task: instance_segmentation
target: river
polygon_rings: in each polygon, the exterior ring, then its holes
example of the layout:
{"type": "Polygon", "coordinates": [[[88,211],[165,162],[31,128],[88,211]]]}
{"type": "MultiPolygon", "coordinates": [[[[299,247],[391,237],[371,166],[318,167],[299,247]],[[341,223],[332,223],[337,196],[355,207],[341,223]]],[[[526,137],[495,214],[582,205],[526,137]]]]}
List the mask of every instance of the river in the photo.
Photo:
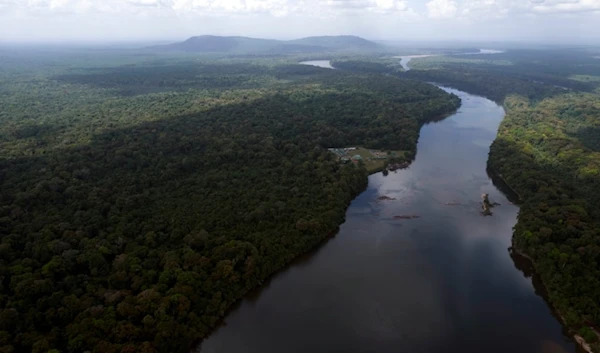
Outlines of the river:
{"type": "Polygon", "coordinates": [[[504,114],[503,108],[487,99],[448,88],[442,88],[460,96],[464,104],[455,114],[442,121],[422,126],[416,159],[408,169],[390,173],[387,177],[379,173],[370,176],[368,188],[352,202],[338,234],[318,250],[276,275],[268,284],[245,299],[225,318],[225,324],[214,332],[199,348],[200,353],[240,353],[419,352],[554,353],[575,351],[575,346],[565,334],[545,302],[535,291],[531,279],[516,267],[508,251],[518,210],[493,183],[486,173],[488,152],[504,114]],[[500,203],[489,217],[481,216],[481,193],[489,193],[491,200],[500,203]],[[419,219],[393,220],[394,215],[419,215],[419,219]],[[388,196],[394,200],[378,200],[379,196],[388,196]]]}
{"type": "MultiPolygon", "coordinates": [[[[477,55],[496,54],[505,53],[501,50],[489,49],[480,49],[480,52],[473,52],[454,54],[432,54],[416,55],[398,56],[394,57],[400,59],[400,64],[406,72],[410,70],[408,63],[413,59],[419,58],[423,58],[435,56],[450,56],[473,55],[477,55]]],[[[303,62],[303,64],[311,65],[311,62],[303,62]]],[[[326,66],[317,65],[316,66],[324,67],[326,66]]]]}

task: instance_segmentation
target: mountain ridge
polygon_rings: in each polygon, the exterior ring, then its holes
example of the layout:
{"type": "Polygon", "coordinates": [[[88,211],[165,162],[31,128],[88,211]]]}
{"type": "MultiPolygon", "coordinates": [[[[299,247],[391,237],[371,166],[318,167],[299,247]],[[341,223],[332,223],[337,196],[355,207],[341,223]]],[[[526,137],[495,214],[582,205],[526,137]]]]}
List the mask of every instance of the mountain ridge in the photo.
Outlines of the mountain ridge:
{"type": "Polygon", "coordinates": [[[193,36],[183,41],[170,44],[149,47],[146,49],[162,51],[173,51],[207,53],[239,53],[260,52],[267,53],[272,52],[297,53],[339,51],[353,51],[380,50],[386,46],[368,40],[361,37],[350,35],[328,36],[317,36],[307,37],[291,40],[281,40],[256,38],[241,36],[227,36],[201,35],[199,36],[193,36]]]}

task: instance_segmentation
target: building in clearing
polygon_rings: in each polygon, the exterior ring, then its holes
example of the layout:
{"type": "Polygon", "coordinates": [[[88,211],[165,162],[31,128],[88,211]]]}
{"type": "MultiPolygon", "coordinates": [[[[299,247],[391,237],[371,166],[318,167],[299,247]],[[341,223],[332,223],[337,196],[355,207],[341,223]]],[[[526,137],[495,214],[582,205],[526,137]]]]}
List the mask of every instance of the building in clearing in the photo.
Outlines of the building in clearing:
{"type": "Polygon", "coordinates": [[[361,156],[357,154],[358,155],[355,155],[351,158],[354,160],[358,160],[356,161],[361,160],[362,160],[362,157],[361,156]]]}
{"type": "Polygon", "coordinates": [[[336,154],[338,157],[342,157],[346,155],[344,149],[332,148],[327,149],[332,153],[336,154]]]}

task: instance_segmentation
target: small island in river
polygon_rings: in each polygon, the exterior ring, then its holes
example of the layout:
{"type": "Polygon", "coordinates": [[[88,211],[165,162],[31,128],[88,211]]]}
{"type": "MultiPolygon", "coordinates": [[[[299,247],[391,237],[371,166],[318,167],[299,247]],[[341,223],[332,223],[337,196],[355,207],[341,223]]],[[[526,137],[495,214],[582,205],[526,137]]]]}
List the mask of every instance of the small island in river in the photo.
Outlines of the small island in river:
{"type": "Polygon", "coordinates": [[[481,195],[482,199],[482,207],[483,211],[482,212],[484,216],[490,216],[492,215],[491,208],[492,208],[499,205],[499,204],[495,202],[491,202],[489,198],[489,194],[486,193],[481,195]]]}

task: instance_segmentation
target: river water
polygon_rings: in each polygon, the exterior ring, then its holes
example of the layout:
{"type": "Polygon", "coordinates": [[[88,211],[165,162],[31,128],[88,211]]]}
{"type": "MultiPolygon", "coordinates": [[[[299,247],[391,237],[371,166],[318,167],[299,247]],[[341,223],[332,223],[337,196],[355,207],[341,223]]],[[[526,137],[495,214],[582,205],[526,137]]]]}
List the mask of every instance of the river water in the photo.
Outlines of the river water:
{"type": "Polygon", "coordinates": [[[200,353],[257,353],[402,352],[547,353],[574,352],[575,348],[542,298],[536,294],[531,280],[517,269],[507,250],[518,210],[493,183],[486,173],[488,152],[504,114],[503,109],[490,100],[448,88],[443,88],[460,96],[463,102],[458,112],[442,121],[425,125],[421,131],[416,159],[408,169],[390,173],[387,177],[379,173],[370,176],[368,189],[353,201],[338,234],[313,254],[297,262],[274,277],[266,286],[247,298],[225,318],[225,324],[213,333],[199,348],[200,353]],[[500,203],[489,217],[481,216],[481,193],[489,193],[491,200],[500,203]],[[395,220],[396,215],[416,215],[419,219],[395,220]],[[377,200],[381,196],[387,196],[393,200],[377,200]]]}
{"type": "Polygon", "coordinates": [[[311,61],[304,61],[299,63],[305,65],[315,66],[323,68],[334,69],[329,60],[313,60],[311,61]]]}
{"type": "MultiPolygon", "coordinates": [[[[456,54],[431,54],[417,55],[397,56],[394,58],[399,58],[401,65],[406,72],[410,70],[408,63],[413,59],[430,57],[435,56],[443,56],[441,55],[450,56],[473,55],[480,55],[499,54],[505,52],[501,50],[489,49],[481,49],[477,52],[473,52],[456,54]]],[[[303,62],[303,64],[311,65],[311,62],[303,62]]],[[[326,66],[317,65],[316,66],[324,67],[326,66]]]]}

